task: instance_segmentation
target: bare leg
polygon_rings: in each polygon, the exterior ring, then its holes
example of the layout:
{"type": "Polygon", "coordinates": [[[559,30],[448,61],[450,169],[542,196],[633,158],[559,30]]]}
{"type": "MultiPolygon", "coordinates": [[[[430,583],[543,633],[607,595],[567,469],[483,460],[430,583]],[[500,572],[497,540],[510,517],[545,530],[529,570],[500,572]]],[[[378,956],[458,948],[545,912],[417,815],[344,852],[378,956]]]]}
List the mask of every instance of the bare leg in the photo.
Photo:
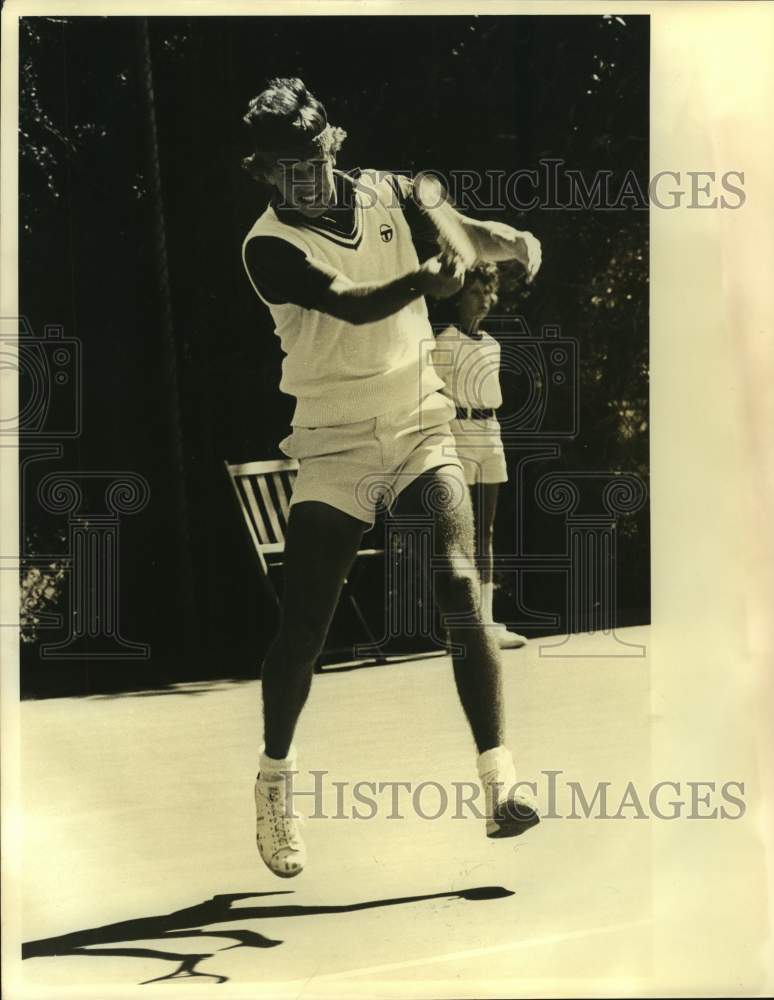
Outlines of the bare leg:
{"type": "Polygon", "coordinates": [[[478,483],[470,487],[474,514],[476,559],[482,585],[482,613],[485,624],[493,620],[492,608],[493,590],[493,548],[494,526],[499,489],[499,484],[488,484],[478,483]]]}
{"type": "Polygon", "coordinates": [[[424,473],[401,495],[396,517],[405,512],[427,511],[430,498],[435,531],[435,550],[441,564],[433,579],[433,592],[436,603],[444,615],[455,616],[448,623],[453,644],[462,648],[454,657],[454,674],[457,690],[480,754],[503,743],[503,718],[499,645],[482,625],[479,597],[479,580],[475,565],[473,518],[469,491],[459,468],[447,466],[424,473]]]}
{"type": "Polygon", "coordinates": [[[491,583],[493,579],[493,549],[494,527],[499,491],[499,483],[479,483],[470,486],[471,498],[473,507],[475,531],[475,548],[477,564],[482,583],[491,583]]]}
{"type": "Polygon", "coordinates": [[[265,748],[268,755],[275,759],[284,759],[290,747],[298,718],[308,696],[315,663],[322,649],[344,581],[358,549],[367,524],[324,503],[307,501],[292,506],[287,533],[284,568],[285,583],[279,629],[264,661],[262,673],[265,748]]]}

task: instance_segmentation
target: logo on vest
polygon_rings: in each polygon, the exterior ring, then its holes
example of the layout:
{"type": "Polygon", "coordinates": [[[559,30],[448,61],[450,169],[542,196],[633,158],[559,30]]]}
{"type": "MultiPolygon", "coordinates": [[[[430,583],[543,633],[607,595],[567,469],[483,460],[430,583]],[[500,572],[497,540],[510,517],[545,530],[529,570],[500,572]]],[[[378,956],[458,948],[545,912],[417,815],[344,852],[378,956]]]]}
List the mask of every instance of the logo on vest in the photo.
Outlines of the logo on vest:
{"type": "Polygon", "coordinates": [[[386,224],[381,224],[380,229],[380,234],[382,241],[386,243],[390,242],[393,236],[393,228],[386,224]]]}

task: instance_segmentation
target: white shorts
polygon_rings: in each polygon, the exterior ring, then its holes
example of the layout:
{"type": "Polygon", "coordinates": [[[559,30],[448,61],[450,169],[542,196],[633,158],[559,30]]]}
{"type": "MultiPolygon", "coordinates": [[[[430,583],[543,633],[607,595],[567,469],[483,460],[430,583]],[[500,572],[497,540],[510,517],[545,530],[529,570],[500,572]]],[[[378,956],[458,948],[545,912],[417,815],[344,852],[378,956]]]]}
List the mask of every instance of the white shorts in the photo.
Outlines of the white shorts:
{"type": "Polygon", "coordinates": [[[490,484],[506,482],[508,478],[506,460],[498,420],[494,417],[486,419],[454,419],[450,425],[455,440],[457,452],[468,485],[480,484],[490,484]]]}
{"type": "Polygon", "coordinates": [[[389,507],[400,493],[421,474],[435,468],[451,465],[461,469],[449,423],[456,411],[451,399],[434,391],[418,404],[355,423],[328,427],[294,427],[292,434],[279,444],[282,452],[300,463],[291,498],[291,505],[304,501],[324,502],[372,526],[379,506],[389,507]]]}

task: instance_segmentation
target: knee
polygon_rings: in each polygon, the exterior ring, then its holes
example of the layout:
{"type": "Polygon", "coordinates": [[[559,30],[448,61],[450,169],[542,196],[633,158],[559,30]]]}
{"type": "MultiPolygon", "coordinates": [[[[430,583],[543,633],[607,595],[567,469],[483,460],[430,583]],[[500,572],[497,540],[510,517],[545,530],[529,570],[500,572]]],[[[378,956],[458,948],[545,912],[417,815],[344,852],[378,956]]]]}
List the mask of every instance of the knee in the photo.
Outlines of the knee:
{"type": "Polygon", "coordinates": [[[327,631],[325,623],[308,620],[291,622],[287,620],[282,620],[273,644],[273,651],[283,662],[286,667],[314,665],[323,648],[327,631]]]}

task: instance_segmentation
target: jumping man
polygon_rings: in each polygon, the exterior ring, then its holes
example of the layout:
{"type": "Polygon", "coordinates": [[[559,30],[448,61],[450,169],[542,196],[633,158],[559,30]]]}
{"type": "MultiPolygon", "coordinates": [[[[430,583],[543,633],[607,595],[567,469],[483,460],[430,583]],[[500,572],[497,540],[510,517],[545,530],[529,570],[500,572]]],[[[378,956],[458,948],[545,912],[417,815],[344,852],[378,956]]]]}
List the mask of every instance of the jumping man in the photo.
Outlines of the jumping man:
{"type": "MultiPolygon", "coordinates": [[[[254,290],[269,309],[285,355],[279,389],[297,398],[291,433],[279,447],[299,462],[286,537],[284,591],[278,631],[264,661],[262,672],[264,740],[255,788],[258,849],[268,868],[282,878],[297,875],[305,865],[305,849],[285,794],[287,773],[295,770],[294,732],[344,581],[381,496],[420,509],[432,495],[435,541],[443,569],[435,577],[434,598],[441,612],[467,622],[451,628],[454,679],[478,752],[478,769],[485,794],[487,836],[514,836],[539,821],[534,807],[514,791],[514,761],[505,746],[498,642],[481,623],[480,584],[474,565],[472,507],[449,424],[456,411],[429,359],[433,341],[424,296],[450,297],[462,287],[465,268],[452,254],[430,256],[421,264],[415,242],[420,240],[419,214],[406,179],[371,170],[352,177],[333,169],[345,132],[329,124],[325,110],[299,79],[275,79],[251,102],[245,118],[255,150],[243,163],[254,178],[274,189],[271,203],[255,222],[243,242],[243,261],[254,290]]],[[[540,264],[540,243],[532,236],[499,223],[463,220],[481,260],[517,259],[532,278],[540,264]]]]}

